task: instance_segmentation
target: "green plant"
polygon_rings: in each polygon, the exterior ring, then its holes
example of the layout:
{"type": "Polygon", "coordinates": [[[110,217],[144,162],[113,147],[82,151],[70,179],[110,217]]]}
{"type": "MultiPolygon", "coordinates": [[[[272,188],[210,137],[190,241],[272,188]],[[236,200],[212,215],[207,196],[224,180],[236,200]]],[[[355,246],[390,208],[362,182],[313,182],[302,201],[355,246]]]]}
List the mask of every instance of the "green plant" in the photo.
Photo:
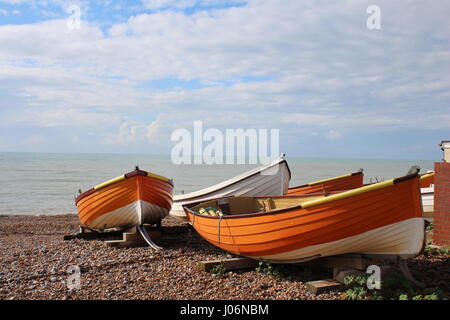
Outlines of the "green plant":
{"type": "Polygon", "coordinates": [[[378,290],[368,290],[366,286],[368,275],[364,274],[360,275],[350,274],[344,278],[344,283],[347,287],[347,289],[343,295],[346,299],[355,300],[365,299],[380,300],[439,300],[446,299],[444,292],[438,288],[432,288],[420,289],[412,285],[410,281],[406,279],[403,275],[398,272],[391,272],[383,277],[381,284],[381,288],[378,290]]]}
{"type": "Polygon", "coordinates": [[[264,261],[259,261],[258,267],[255,270],[260,273],[264,274],[269,275],[277,279],[282,279],[283,277],[283,275],[277,267],[274,267],[274,265],[272,263],[264,261]]]}
{"type": "Polygon", "coordinates": [[[446,298],[444,292],[440,289],[436,287],[432,288],[428,288],[423,291],[424,295],[424,300],[446,300],[446,298]]]}
{"type": "Polygon", "coordinates": [[[450,249],[448,248],[443,248],[427,246],[424,250],[424,253],[423,253],[425,257],[435,257],[443,255],[449,255],[450,253],[450,249]]]}
{"type": "Polygon", "coordinates": [[[344,298],[351,300],[359,300],[367,298],[368,294],[367,283],[368,274],[348,274],[344,279],[344,284],[348,287],[344,294],[344,298]]]}
{"type": "Polygon", "coordinates": [[[213,267],[210,271],[210,273],[217,275],[217,276],[222,277],[224,276],[226,272],[225,264],[226,263],[222,262],[213,267]]]}

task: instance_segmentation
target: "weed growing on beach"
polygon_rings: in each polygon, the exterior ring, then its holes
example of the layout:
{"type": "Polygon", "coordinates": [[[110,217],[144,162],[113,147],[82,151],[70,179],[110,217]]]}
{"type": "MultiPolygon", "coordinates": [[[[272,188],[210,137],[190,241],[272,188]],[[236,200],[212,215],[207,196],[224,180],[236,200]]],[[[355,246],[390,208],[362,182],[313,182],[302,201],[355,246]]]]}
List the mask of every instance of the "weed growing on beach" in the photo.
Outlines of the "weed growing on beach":
{"type": "Polygon", "coordinates": [[[424,290],[422,294],[414,295],[409,298],[409,296],[405,294],[400,295],[399,300],[447,300],[445,296],[442,291],[438,288],[428,288],[424,290]]]}
{"type": "Polygon", "coordinates": [[[449,255],[450,253],[450,249],[446,248],[433,247],[427,246],[424,250],[423,255],[428,258],[432,257],[436,257],[444,255],[449,255]]]}
{"type": "Polygon", "coordinates": [[[381,289],[377,290],[369,290],[366,285],[368,277],[366,274],[360,275],[347,275],[344,279],[344,283],[347,287],[347,290],[343,293],[343,297],[350,300],[366,300],[364,299],[376,300],[446,300],[444,293],[438,288],[434,288],[420,289],[415,287],[402,275],[396,272],[394,272],[385,276],[385,277],[381,282],[381,289]]]}
{"type": "Polygon", "coordinates": [[[344,283],[347,287],[347,289],[343,295],[346,299],[353,300],[361,300],[367,298],[368,293],[367,284],[368,274],[348,274],[344,279],[344,283]]]}
{"type": "Polygon", "coordinates": [[[213,267],[210,271],[210,273],[214,274],[220,277],[223,277],[226,273],[225,262],[221,262],[213,267]]]}
{"type": "Polygon", "coordinates": [[[286,264],[273,264],[269,262],[263,261],[259,261],[259,266],[254,270],[262,274],[268,275],[278,280],[289,281],[299,281],[304,282],[311,281],[317,279],[325,278],[329,277],[329,270],[318,265],[310,266],[302,266],[286,264]]]}
{"type": "Polygon", "coordinates": [[[283,277],[282,273],[275,267],[272,263],[264,261],[259,261],[259,264],[257,268],[256,269],[257,272],[260,273],[264,274],[269,275],[277,279],[282,279],[283,277]]]}

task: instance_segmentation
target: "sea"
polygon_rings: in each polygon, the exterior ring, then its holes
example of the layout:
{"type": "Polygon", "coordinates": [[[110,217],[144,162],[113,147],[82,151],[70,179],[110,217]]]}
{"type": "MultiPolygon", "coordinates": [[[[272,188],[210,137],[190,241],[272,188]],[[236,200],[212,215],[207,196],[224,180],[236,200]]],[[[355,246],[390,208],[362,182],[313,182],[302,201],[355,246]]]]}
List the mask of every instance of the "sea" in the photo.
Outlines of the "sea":
{"type": "MultiPolygon", "coordinates": [[[[249,164],[199,165],[174,164],[169,155],[107,154],[38,153],[0,153],[0,214],[48,215],[76,213],[74,198],[80,188],[83,192],[98,184],[131,171],[138,165],[140,169],[162,175],[173,179],[175,185],[174,194],[186,193],[208,187],[258,166],[249,164]]],[[[401,176],[406,174],[412,165],[419,165],[422,174],[434,168],[434,161],[416,160],[306,158],[298,158],[286,156],[292,175],[290,185],[295,186],[356,171],[363,167],[365,176],[365,182],[374,182],[401,176]]]]}

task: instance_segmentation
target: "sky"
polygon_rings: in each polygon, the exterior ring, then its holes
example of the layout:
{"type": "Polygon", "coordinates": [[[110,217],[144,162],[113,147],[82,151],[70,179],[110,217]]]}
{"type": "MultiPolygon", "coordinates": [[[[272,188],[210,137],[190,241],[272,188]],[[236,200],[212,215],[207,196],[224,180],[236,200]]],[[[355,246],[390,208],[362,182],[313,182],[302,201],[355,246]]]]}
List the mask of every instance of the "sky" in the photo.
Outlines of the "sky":
{"type": "Polygon", "coordinates": [[[438,143],[450,138],[450,1],[369,0],[309,1],[263,0],[140,0],[125,1],[101,0],[0,0],[0,151],[27,152],[81,152],[169,154],[175,144],[170,138],[174,130],[182,128],[193,131],[193,121],[203,121],[204,129],[279,129],[281,151],[291,156],[336,158],[378,158],[440,160],[443,156],[438,143]],[[380,28],[367,28],[371,13],[366,11],[371,4],[379,8],[380,28]],[[76,24],[78,12],[81,23],[76,24]]]}

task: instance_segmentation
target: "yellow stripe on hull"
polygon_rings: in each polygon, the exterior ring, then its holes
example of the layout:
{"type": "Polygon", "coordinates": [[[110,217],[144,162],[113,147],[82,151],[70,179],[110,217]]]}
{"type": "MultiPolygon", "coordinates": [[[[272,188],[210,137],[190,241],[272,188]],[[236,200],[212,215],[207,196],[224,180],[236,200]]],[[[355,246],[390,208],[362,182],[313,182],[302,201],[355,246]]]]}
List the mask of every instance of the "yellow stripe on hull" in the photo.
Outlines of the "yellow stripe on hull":
{"type": "Polygon", "coordinates": [[[325,197],[320,199],[308,201],[301,204],[302,208],[307,208],[326,203],[354,196],[368,192],[391,186],[394,184],[394,179],[386,181],[366,186],[357,189],[351,190],[337,194],[325,197]]]}
{"type": "Polygon", "coordinates": [[[308,185],[311,186],[318,184],[320,184],[326,182],[335,180],[347,177],[352,176],[352,174],[345,174],[347,175],[338,176],[317,181],[309,183],[308,185]]]}

